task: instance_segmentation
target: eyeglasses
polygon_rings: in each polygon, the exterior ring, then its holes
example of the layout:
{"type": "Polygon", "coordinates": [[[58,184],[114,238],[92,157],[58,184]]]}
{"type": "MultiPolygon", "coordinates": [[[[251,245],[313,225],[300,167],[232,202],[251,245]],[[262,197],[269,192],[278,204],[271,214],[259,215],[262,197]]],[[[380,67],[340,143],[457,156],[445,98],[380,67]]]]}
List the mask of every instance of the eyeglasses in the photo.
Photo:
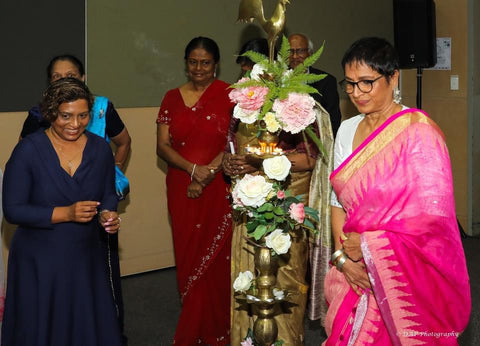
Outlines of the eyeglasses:
{"type": "Polygon", "coordinates": [[[374,82],[375,82],[385,76],[383,75],[380,76],[372,80],[361,80],[357,82],[348,81],[344,79],[338,83],[341,86],[342,90],[348,94],[352,94],[354,91],[354,87],[357,86],[357,87],[360,91],[364,93],[368,93],[372,91],[374,82]]]}
{"type": "Polygon", "coordinates": [[[295,49],[291,48],[290,50],[289,48],[290,55],[295,55],[295,54],[299,56],[303,56],[308,54],[309,50],[308,48],[299,48],[295,49]]]}

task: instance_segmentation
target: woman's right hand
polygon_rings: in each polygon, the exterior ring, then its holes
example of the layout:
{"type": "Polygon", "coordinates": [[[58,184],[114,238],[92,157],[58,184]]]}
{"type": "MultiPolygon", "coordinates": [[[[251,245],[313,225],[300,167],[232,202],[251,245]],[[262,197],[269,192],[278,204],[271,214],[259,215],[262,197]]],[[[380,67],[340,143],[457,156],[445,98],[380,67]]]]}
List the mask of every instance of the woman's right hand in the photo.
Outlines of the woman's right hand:
{"type": "Polygon", "coordinates": [[[211,169],[208,166],[204,165],[197,165],[194,170],[193,175],[192,177],[194,181],[198,182],[201,186],[202,187],[206,187],[215,177],[215,172],[212,173],[211,169]]]}
{"type": "Polygon", "coordinates": [[[342,267],[342,271],[347,281],[355,292],[360,296],[362,295],[364,290],[371,289],[371,286],[364,262],[354,262],[348,258],[342,267]]]}
{"type": "Polygon", "coordinates": [[[260,164],[261,166],[262,159],[257,159],[250,155],[243,155],[225,154],[222,164],[223,171],[229,176],[242,175],[249,173],[253,173],[259,170],[260,164]]]}
{"type": "Polygon", "coordinates": [[[73,204],[68,207],[68,217],[70,221],[84,223],[91,221],[96,214],[98,213],[97,208],[100,204],[99,202],[95,201],[80,201],[73,204]]]}

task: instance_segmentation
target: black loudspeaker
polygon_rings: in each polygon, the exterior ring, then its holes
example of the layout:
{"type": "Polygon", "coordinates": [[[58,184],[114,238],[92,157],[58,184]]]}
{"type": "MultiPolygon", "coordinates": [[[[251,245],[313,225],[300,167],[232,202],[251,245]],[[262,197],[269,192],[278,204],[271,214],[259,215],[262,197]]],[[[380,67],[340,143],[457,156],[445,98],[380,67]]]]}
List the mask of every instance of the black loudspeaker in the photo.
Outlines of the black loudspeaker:
{"type": "Polygon", "coordinates": [[[394,24],[394,34],[395,46],[399,54],[400,68],[406,69],[413,68],[426,68],[433,67],[436,63],[437,59],[436,52],[436,33],[435,4],[433,0],[393,0],[394,24]]]}

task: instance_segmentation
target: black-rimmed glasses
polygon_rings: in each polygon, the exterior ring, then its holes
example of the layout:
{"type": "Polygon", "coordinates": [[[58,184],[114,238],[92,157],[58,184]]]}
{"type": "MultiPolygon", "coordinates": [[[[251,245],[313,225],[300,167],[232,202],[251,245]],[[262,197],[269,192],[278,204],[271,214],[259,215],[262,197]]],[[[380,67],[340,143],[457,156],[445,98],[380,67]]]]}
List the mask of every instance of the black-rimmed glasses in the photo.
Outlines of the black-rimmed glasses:
{"type": "Polygon", "coordinates": [[[372,80],[361,80],[357,82],[347,81],[349,80],[344,79],[338,83],[341,86],[342,90],[348,94],[352,94],[356,85],[361,92],[366,93],[368,93],[372,91],[374,82],[375,82],[385,76],[382,75],[372,80]]]}
{"type": "Polygon", "coordinates": [[[303,56],[308,54],[309,50],[308,48],[300,48],[294,49],[292,48],[288,50],[291,56],[295,55],[295,54],[299,56],[303,56]]]}

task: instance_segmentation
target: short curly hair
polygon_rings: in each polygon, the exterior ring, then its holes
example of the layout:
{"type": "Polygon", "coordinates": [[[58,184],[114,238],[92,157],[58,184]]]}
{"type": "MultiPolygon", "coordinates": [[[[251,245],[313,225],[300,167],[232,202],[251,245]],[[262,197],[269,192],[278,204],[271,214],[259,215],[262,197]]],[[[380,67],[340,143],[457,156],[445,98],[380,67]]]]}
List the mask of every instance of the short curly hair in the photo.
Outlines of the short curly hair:
{"type": "Polygon", "coordinates": [[[81,99],[87,100],[89,112],[91,111],[94,101],[93,96],[86,85],[81,81],[74,78],[63,78],[50,84],[43,94],[42,100],[40,104],[40,110],[44,119],[51,123],[52,123],[58,118],[58,109],[61,104],[72,102],[81,99]]]}

